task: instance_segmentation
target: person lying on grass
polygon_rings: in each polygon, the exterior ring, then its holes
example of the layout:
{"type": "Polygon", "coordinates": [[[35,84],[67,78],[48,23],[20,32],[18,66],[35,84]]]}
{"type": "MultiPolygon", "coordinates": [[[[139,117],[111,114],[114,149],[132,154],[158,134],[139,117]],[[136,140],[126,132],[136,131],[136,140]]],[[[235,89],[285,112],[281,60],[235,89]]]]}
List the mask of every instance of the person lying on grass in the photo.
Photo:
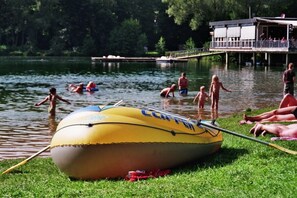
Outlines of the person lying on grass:
{"type": "Polygon", "coordinates": [[[297,124],[283,125],[285,124],[265,124],[257,123],[251,128],[250,133],[254,134],[255,138],[256,137],[260,135],[264,136],[267,133],[273,134],[277,136],[277,137],[296,138],[297,138],[297,124]]]}
{"type": "Polygon", "coordinates": [[[246,116],[244,113],[243,117],[244,119],[240,121],[240,124],[251,124],[254,122],[263,122],[268,121],[266,122],[273,121],[284,121],[297,120],[297,117],[296,119],[297,114],[295,113],[294,115],[294,110],[297,111],[296,109],[297,105],[297,100],[294,96],[290,94],[286,94],[283,98],[281,102],[280,101],[279,109],[273,110],[269,112],[264,113],[257,116],[246,116]],[[291,114],[287,117],[282,115],[288,115],[286,114],[291,114]],[[292,108],[287,108],[290,107],[292,108]]]}
{"type": "Polygon", "coordinates": [[[246,122],[244,123],[261,122],[259,123],[267,122],[286,121],[291,121],[296,120],[297,122],[297,106],[291,106],[282,108],[279,109],[275,109],[271,111],[265,112],[259,115],[253,116],[248,116],[244,114],[243,117],[244,120],[241,121],[241,123],[246,122]]]}

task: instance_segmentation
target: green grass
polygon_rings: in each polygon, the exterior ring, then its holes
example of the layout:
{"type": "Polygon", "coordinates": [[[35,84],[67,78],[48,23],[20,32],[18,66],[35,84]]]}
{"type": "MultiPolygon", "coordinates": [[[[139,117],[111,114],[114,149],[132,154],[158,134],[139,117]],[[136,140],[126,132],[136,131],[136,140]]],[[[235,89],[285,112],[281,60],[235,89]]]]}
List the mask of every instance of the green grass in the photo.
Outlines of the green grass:
{"type": "MultiPolygon", "coordinates": [[[[50,158],[36,158],[22,166],[7,174],[0,177],[0,193],[1,197],[208,197],[296,197],[297,176],[296,156],[291,155],[270,147],[252,141],[237,137],[228,134],[224,134],[224,140],[222,148],[218,153],[187,165],[173,169],[171,174],[165,177],[134,182],[128,182],[122,179],[116,180],[107,180],[89,181],[71,180],[56,167],[50,158]]],[[[219,118],[218,122],[222,128],[250,136],[248,132],[252,125],[238,125],[242,115],[234,115],[228,118],[219,118]]],[[[273,143],[293,150],[297,150],[297,146],[296,141],[278,141],[273,143]]],[[[23,160],[19,160],[5,160],[0,162],[0,168],[1,172],[23,160]]],[[[270,142],[271,135],[258,138],[265,141],[270,142]]],[[[268,110],[269,109],[254,111],[248,113],[255,114],[268,110]]]]}

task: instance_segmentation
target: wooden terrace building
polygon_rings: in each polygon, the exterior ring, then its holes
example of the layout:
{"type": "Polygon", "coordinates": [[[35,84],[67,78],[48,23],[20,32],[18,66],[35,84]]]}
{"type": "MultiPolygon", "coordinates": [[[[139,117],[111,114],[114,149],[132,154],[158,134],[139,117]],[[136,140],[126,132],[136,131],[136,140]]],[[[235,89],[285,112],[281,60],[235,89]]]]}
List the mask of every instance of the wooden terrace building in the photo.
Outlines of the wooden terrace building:
{"type": "Polygon", "coordinates": [[[258,64],[272,65],[279,64],[287,64],[290,62],[297,62],[297,28],[297,18],[266,17],[253,17],[255,18],[246,19],[222,21],[210,22],[209,25],[212,30],[210,33],[212,37],[209,51],[221,51],[226,52],[226,63],[227,65],[230,53],[238,54],[238,60],[239,64],[246,63],[255,65],[258,64]]]}

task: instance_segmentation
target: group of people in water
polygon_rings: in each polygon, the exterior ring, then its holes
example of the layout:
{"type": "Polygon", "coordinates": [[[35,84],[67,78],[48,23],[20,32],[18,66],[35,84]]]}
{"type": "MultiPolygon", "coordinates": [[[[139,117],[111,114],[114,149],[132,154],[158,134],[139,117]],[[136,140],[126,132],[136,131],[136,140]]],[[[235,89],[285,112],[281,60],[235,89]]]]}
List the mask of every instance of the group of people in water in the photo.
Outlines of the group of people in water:
{"type": "MultiPolygon", "coordinates": [[[[251,128],[250,133],[254,134],[254,136],[265,135],[266,133],[270,133],[275,135],[279,137],[286,137],[293,138],[297,139],[297,123],[288,125],[280,124],[262,124],[268,122],[291,121],[297,121],[297,100],[294,96],[295,73],[293,69],[294,65],[290,63],[287,70],[283,73],[284,91],[284,97],[280,103],[279,108],[268,112],[265,112],[259,115],[251,116],[243,115],[243,120],[240,121],[241,124],[250,124],[257,123],[251,128]]],[[[210,98],[211,102],[211,108],[218,110],[219,97],[220,89],[223,89],[224,91],[231,92],[231,90],[226,89],[220,81],[217,75],[213,75],[211,83],[209,90],[209,94],[206,93],[205,86],[201,86],[199,91],[194,98],[193,102],[198,102],[198,107],[203,109],[206,101],[210,98]]],[[[162,89],[160,93],[160,96],[165,98],[174,97],[174,92],[178,86],[178,91],[181,96],[188,96],[188,88],[189,82],[186,76],[186,72],[182,72],[178,80],[177,85],[173,83],[170,87],[162,89]]],[[[35,104],[35,106],[39,106],[48,101],[50,102],[48,110],[50,116],[55,116],[56,112],[56,103],[57,99],[70,104],[68,100],[64,99],[57,94],[55,88],[51,88],[49,91],[49,95],[44,98],[41,102],[35,104]]],[[[71,84],[68,87],[69,90],[73,92],[82,93],[85,88],[86,91],[92,91],[96,86],[95,82],[90,81],[84,89],[84,87],[83,82],[77,85],[71,84]]]]}
{"type": "MultiPolygon", "coordinates": [[[[71,104],[68,100],[64,99],[56,93],[56,88],[53,87],[49,89],[49,95],[46,96],[43,100],[38,103],[35,104],[35,106],[39,106],[49,101],[49,103],[48,112],[50,117],[54,117],[56,114],[56,107],[57,99],[66,103],[71,104]]],[[[68,90],[73,91],[71,92],[81,93],[85,90],[89,92],[91,92],[96,88],[96,84],[92,81],[90,81],[85,88],[83,83],[79,83],[78,85],[72,84],[71,83],[68,87],[68,90]]]]}
{"type": "MultiPolygon", "coordinates": [[[[71,84],[69,85],[68,88],[70,91],[78,93],[82,93],[84,89],[84,84],[82,83],[77,84],[79,85],[71,84]]],[[[90,81],[85,88],[86,91],[91,92],[96,88],[96,84],[92,81],[90,81]]]]}
{"type": "MultiPolygon", "coordinates": [[[[195,96],[193,101],[195,104],[196,100],[198,103],[198,107],[200,108],[204,108],[205,103],[210,97],[211,101],[211,108],[214,109],[218,109],[219,97],[220,89],[223,89],[224,91],[231,92],[230,90],[226,89],[223,85],[223,83],[219,81],[219,79],[217,75],[213,75],[212,77],[212,81],[209,90],[209,94],[206,93],[205,86],[201,86],[199,91],[196,96],[195,96]]],[[[189,83],[185,72],[182,72],[181,75],[178,80],[178,90],[180,95],[183,96],[187,96],[188,94],[188,85],[189,83]]],[[[169,97],[174,97],[174,93],[177,87],[176,84],[172,84],[171,87],[168,87],[161,90],[160,95],[162,97],[168,98],[169,97]],[[172,93],[172,95],[169,94],[172,93]]]]}
{"type": "MultiPolygon", "coordinates": [[[[289,63],[287,69],[283,74],[284,92],[284,96],[280,103],[279,108],[277,109],[254,116],[247,116],[245,113],[243,116],[243,120],[240,121],[241,124],[248,123],[246,124],[251,124],[255,123],[255,125],[251,128],[250,133],[254,134],[254,136],[265,135],[266,133],[270,133],[275,135],[279,137],[285,137],[293,139],[297,139],[297,124],[283,125],[285,124],[262,124],[268,122],[293,121],[297,121],[297,100],[294,96],[294,90],[295,76],[294,67],[293,63],[289,63]]],[[[199,91],[194,98],[193,102],[198,102],[198,107],[203,109],[206,101],[210,98],[211,100],[211,108],[218,110],[219,97],[220,89],[223,89],[224,91],[231,92],[231,90],[226,89],[220,81],[217,75],[213,75],[211,83],[209,90],[209,94],[205,91],[205,86],[201,86],[199,91]]],[[[178,91],[181,96],[187,96],[188,92],[188,80],[185,73],[183,72],[178,80],[178,91]]],[[[170,97],[174,97],[174,92],[177,87],[176,84],[172,84],[171,87],[165,88],[160,92],[160,96],[165,98],[170,97]]]]}

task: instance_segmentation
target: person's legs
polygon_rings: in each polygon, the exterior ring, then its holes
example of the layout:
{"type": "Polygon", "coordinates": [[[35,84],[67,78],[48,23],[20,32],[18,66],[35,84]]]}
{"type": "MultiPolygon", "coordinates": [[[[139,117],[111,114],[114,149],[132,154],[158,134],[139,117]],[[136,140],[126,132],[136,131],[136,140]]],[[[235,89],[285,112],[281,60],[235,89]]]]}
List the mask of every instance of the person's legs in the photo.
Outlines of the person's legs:
{"type": "Polygon", "coordinates": [[[211,105],[212,109],[218,109],[218,97],[214,96],[212,96],[211,100],[212,98],[211,105]]]}
{"type": "Polygon", "coordinates": [[[286,121],[297,120],[297,119],[294,114],[290,113],[289,114],[279,115],[274,115],[266,119],[263,119],[259,121],[263,123],[265,122],[269,122],[282,121],[286,121]]]}
{"type": "Polygon", "coordinates": [[[289,106],[291,107],[280,108],[282,109],[277,109],[254,116],[248,116],[244,115],[244,120],[248,121],[252,121],[252,122],[265,120],[266,121],[274,121],[291,120],[296,119],[294,115],[292,113],[297,107],[297,106],[289,106]],[[275,116],[277,115],[284,115],[282,116],[275,116]]]}
{"type": "Polygon", "coordinates": [[[215,98],[212,94],[211,99],[211,108],[214,109],[215,103],[215,98]]]}

